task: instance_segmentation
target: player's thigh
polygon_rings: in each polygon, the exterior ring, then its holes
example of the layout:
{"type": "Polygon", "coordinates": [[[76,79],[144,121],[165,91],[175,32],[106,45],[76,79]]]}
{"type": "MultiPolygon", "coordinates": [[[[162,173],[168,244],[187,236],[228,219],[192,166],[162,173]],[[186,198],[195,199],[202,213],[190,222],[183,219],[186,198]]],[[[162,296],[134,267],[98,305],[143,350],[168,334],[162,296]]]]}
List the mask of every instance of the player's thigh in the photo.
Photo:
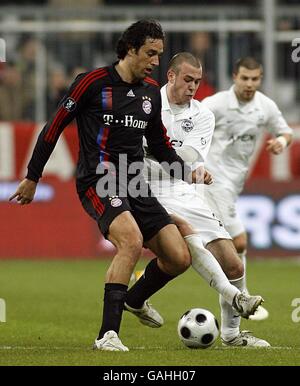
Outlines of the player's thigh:
{"type": "Polygon", "coordinates": [[[108,232],[108,239],[117,247],[118,251],[125,250],[130,254],[135,255],[141,253],[143,244],[143,237],[139,228],[132,214],[128,211],[124,211],[114,218],[109,227],[108,232]]]}
{"type": "Polygon", "coordinates": [[[150,240],[163,228],[167,225],[172,224],[172,221],[169,215],[165,209],[158,201],[155,197],[151,196],[144,197],[138,196],[140,197],[129,197],[129,202],[132,209],[132,214],[143,236],[144,242],[150,240]]]}
{"type": "Polygon", "coordinates": [[[96,221],[103,236],[111,241],[119,251],[127,252],[129,255],[134,253],[138,249],[140,254],[142,248],[143,238],[137,223],[131,213],[132,209],[126,197],[102,197],[98,196],[95,187],[91,186],[84,194],[80,195],[80,199],[83,206],[87,213],[96,221]]]}
{"type": "Polygon", "coordinates": [[[225,189],[206,188],[206,192],[205,196],[207,204],[214,213],[221,221],[232,238],[234,238],[245,231],[244,226],[237,211],[236,198],[231,192],[225,189]]]}
{"type": "Polygon", "coordinates": [[[244,269],[243,264],[241,260],[238,255],[232,240],[224,239],[217,239],[207,244],[206,247],[214,256],[218,261],[227,277],[230,279],[236,279],[242,277],[244,273],[244,269]]]}
{"type": "Polygon", "coordinates": [[[191,193],[176,197],[159,197],[159,201],[163,204],[172,216],[174,214],[183,218],[191,227],[192,233],[196,232],[201,235],[204,245],[216,239],[231,239],[231,238],[220,220],[216,217],[203,199],[197,192],[191,193]]]}
{"type": "Polygon", "coordinates": [[[182,236],[184,237],[192,234],[197,233],[197,232],[189,222],[187,221],[181,216],[175,213],[170,213],[170,216],[172,220],[179,230],[182,236]]]}
{"type": "Polygon", "coordinates": [[[164,263],[174,267],[175,270],[182,272],[190,266],[191,262],[191,258],[186,244],[178,229],[175,224],[169,224],[164,227],[150,240],[144,244],[155,253],[164,263]]]}

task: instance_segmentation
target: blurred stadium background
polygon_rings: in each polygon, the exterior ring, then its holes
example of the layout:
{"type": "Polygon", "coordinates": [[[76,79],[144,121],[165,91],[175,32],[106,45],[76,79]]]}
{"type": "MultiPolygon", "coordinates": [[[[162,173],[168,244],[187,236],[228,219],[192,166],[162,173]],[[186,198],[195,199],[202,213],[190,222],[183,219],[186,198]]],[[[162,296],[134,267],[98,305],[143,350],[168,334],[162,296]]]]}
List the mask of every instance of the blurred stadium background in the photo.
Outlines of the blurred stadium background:
{"type": "Polygon", "coordinates": [[[205,77],[197,95],[199,99],[230,86],[232,65],[241,56],[251,55],[261,60],[264,66],[263,91],[276,101],[288,121],[295,130],[295,140],[282,156],[274,157],[269,155],[263,148],[267,137],[263,137],[256,150],[246,189],[239,202],[239,209],[249,232],[250,244],[249,257],[283,257],[300,256],[300,53],[296,52],[300,44],[300,0],[219,0],[196,1],[146,0],[142,1],[92,0],[56,0],[16,1],[0,0],[0,55],[2,59],[0,68],[0,258],[98,258],[112,253],[111,245],[101,238],[95,225],[84,212],[77,198],[73,176],[78,151],[76,131],[74,125],[65,130],[47,166],[34,203],[22,208],[7,202],[19,180],[23,178],[32,149],[39,131],[76,74],[97,67],[108,64],[115,60],[114,47],[120,32],[137,19],[152,17],[160,21],[167,34],[165,52],[155,78],[162,83],[165,81],[166,65],[171,56],[180,50],[192,51],[203,60],[205,77]]]}

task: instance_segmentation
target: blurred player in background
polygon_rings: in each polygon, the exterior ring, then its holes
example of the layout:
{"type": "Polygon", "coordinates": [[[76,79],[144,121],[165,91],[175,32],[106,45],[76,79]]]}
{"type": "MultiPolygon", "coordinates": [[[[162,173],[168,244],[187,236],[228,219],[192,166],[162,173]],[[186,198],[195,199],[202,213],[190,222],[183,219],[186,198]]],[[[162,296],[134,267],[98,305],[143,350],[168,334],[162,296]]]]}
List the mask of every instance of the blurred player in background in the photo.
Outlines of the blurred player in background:
{"type": "MultiPolygon", "coordinates": [[[[262,135],[264,130],[268,130],[275,138],[269,140],[267,146],[268,151],[276,155],[281,153],[292,141],[292,130],[284,119],[275,102],[257,90],[260,86],[263,74],[262,66],[254,58],[246,57],[236,62],[233,72],[233,80],[234,84],[229,90],[216,93],[215,95],[206,98],[201,102],[210,109],[215,115],[216,124],[211,147],[206,162],[207,170],[213,175],[214,184],[206,187],[206,197],[211,208],[220,219],[231,236],[238,252],[246,268],[247,235],[236,209],[236,203],[239,195],[243,189],[252,156],[258,138],[262,135]]],[[[261,305],[250,319],[255,320],[262,320],[268,318],[268,311],[261,305]]],[[[243,287],[246,288],[246,280],[243,287]]]]}
{"type": "MultiPolygon", "coordinates": [[[[145,278],[139,290],[145,300],[190,266],[190,255],[187,247],[177,228],[166,211],[152,195],[141,174],[144,154],[142,144],[144,134],[147,139],[150,150],[160,162],[177,163],[179,175],[193,182],[196,176],[176,153],[165,134],[161,121],[161,99],[157,83],[148,77],[159,63],[159,59],[164,47],[164,34],[159,24],[153,20],[141,20],[130,26],[122,35],[117,44],[117,53],[119,61],[110,66],[79,75],[73,83],[54,116],[49,121],[40,134],[29,163],[27,175],[10,199],[16,198],[21,205],[28,204],[33,200],[38,181],[62,131],[76,117],[78,127],[80,150],[76,176],[77,192],[84,208],[90,216],[96,220],[103,235],[115,245],[117,252],[106,274],[102,324],[93,348],[108,351],[128,351],[127,347],[123,345],[118,335],[129,281],[135,265],[141,254],[143,243],[159,257],[150,262],[146,269],[145,278]],[[146,188],[147,195],[134,196],[129,185],[138,176],[140,185],[146,188]],[[116,195],[101,193],[100,187],[108,182],[107,177],[113,181],[116,195]],[[128,169],[136,163],[142,167],[133,172],[128,169]]],[[[145,318],[150,317],[155,311],[145,301],[134,312],[145,318]]]]}
{"type": "MultiPolygon", "coordinates": [[[[259,296],[251,296],[241,293],[244,281],[244,266],[239,258],[229,235],[220,221],[215,217],[199,192],[195,191],[194,186],[190,185],[185,182],[170,178],[150,152],[145,159],[145,174],[150,184],[151,189],[160,202],[167,210],[184,236],[192,257],[192,266],[206,281],[209,285],[216,289],[221,295],[222,316],[221,337],[224,345],[228,346],[267,347],[269,343],[246,332],[239,330],[241,320],[240,316],[248,318],[256,309],[263,299],[259,296]]],[[[162,119],[173,146],[176,151],[185,161],[193,164],[192,169],[199,168],[199,163],[203,165],[209,150],[214,128],[214,116],[208,108],[193,98],[202,78],[202,69],[200,61],[188,52],[181,52],[174,56],[170,61],[167,74],[168,82],[161,90],[162,102],[162,119]]],[[[139,300],[139,285],[143,280],[142,276],[129,291],[126,302],[139,300]]],[[[141,321],[151,327],[160,327],[148,321],[141,321]]],[[[204,176],[204,182],[211,183],[205,180],[208,176],[204,176]]],[[[141,304],[145,299],[140,299],[141,304]]]]}

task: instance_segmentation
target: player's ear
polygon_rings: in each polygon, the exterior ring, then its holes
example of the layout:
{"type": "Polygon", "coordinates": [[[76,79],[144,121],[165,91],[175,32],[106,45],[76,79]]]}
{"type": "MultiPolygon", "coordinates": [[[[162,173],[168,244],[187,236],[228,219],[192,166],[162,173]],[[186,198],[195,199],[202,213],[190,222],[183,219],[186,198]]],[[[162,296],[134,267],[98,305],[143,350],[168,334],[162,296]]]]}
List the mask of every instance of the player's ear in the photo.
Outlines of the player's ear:
{"type": "Polygon", "coordinates": [[[176,75],[174,71],[175,70],[169,69],[167,73],[168,82],[172,84],[174,84],[175,83],[175,79],[176,75]]]}
{"type": "Polygon", "coordinates": [[[132,47],[128,49],[128,54],[129,56],[133,56],[137,54],[137,50],[134,48],[132,47]]]}

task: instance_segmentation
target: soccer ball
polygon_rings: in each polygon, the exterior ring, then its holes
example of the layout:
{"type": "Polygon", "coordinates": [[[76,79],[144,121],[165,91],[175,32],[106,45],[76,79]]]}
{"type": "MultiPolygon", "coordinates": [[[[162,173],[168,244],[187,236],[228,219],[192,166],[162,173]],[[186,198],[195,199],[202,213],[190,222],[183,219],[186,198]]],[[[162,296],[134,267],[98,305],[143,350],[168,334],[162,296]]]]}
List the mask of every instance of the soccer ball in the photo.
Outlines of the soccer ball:
{"type": "Polygon", "coordinates": [[[209,311],[205,309],[199,308],[196,308],[189,310],[183,314],[178,323],[178,334],[181,340],[187,347],[192,348],[207,348],[211,346],[216,340],[219,334],[219,327],[218,322],[214,315],[209,311]]]}

